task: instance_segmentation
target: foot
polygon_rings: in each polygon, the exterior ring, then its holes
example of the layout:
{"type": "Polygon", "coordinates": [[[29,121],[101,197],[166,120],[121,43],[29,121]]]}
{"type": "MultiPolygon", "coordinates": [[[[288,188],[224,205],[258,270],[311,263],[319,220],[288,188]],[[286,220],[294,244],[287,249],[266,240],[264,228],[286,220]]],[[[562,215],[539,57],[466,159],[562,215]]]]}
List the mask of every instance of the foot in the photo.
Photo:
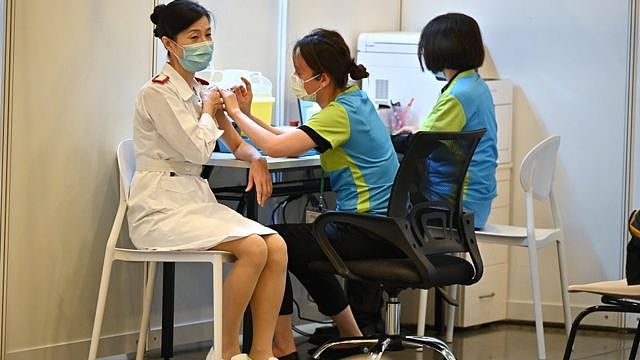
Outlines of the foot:
{"type": "MultiPolygon", "coordinates": [[[[205,360],[221,360],[222,358],[223,357],[215,352],[213,347],[212,347],[207,355],[205,360]]],[[[232,356],[230,360],[251,360],[247,354],[241,353],[233,356],[232,356]]]]}
{"type": "Polygon", "coordinates": [[[230,360],[251,360],[251,359],[248,355],[244,353],[239,353],[241,354],[237,354],[233,356],[232,356],[230,360]]]}
{"type": "Polygon", "coordinates": [[[212,346],[206,357],[206,360],[220,360],[221,358],[221,356],[215,352],[213,347],[212,346]]]}

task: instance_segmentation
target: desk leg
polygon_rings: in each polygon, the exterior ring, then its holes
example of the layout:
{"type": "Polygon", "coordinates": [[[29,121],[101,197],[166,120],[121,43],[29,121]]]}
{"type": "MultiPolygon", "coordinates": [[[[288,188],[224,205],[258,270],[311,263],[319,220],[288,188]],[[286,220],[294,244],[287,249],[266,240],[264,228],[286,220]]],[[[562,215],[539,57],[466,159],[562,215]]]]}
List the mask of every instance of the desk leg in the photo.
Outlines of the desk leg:
{"type": "Polygon", "coordinates": [[[256,194],[255,190],[252,190],[247,193],[245,193],[246,202],[245,200],[246,208],[246,214],[247,218],[252,219],[250,220],[258,221],[258,207],[256,194]]]}
{"type": "Polygon", "coordinates": [[[443,334],[445,332],[444,313],[444,301],[443,297],[438,289],[435,289],[434,317],[434,328],[438,336],[443,334]]]}
{"type": "MultiPolygon", "coordinates": [[[[248,306],[244,314],[242,332],[243,337],[242,346],[242,352],[247,354],[250,352],[252,341],[253,328],[252,325],[252,319],[250,306],[248,306]]],[[[256,192],[253,190],[245,194],[246,200],[246,214],[247,218],[257,221],[258,213],[258,207],[256,199],[256,192]]]]}
{"type": "Polygon", "coordinates": [[[173,358],[173,341],[174,321],[175,267],[175,263],[171,262],[165,262],[163,265],[163,283],[162,306],[161,357],[166,360],[173,358]]]}

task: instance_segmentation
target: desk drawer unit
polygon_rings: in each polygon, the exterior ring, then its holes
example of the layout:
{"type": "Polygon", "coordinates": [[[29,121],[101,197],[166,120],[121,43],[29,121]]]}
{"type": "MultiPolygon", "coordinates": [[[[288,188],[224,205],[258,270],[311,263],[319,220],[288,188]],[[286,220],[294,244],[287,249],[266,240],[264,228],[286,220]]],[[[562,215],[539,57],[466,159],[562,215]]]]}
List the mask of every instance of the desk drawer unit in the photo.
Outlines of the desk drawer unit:
{"type": "Polygon", "coordinates": [[[456,326],[467,327],[505,319],[507,306],[507,287],[503,285],[507,283],[507,263],[485,266],[483,277],[478,283],[467,287],[460,287],[462,296],[464,300],[457,311],[456,326]]]}

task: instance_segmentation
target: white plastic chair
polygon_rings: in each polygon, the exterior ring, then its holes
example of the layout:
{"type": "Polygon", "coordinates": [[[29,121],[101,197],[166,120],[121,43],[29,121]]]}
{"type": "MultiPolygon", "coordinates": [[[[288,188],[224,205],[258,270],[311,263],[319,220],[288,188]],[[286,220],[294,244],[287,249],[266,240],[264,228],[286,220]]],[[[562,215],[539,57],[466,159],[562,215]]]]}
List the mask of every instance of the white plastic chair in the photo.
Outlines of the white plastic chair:
{"type": "MultiPolygon", "coordinates": [[[[569,299],[567,288],[568,284],[562,226],[558,206],[553,195],[553,182],[558,150],[560,143],[560,136],[551,136],[540,142],[525,155],[520,167],[520,182],[525,194],[525,227],[507,225],[487,224],[482,230],[476,231],[477,241],[524,247],[528,248],[531,281],[537,342],[538,359],[546,359],[542,313],[542,304],[540,287],[537,250],[547,245],[556,243],[558,257],[565,327],[568,336],[571,328],[571,315],[569,299]],[[539,228],[535,226],[534,215],[534,200],[549,200],[554,228],[539,228]]],[[[424,331],[424,321],[427,295],[426,291],[421,291],[420,296],[419,308],[418,331],[424,331]]],[[[451,343],[453,336],[455,307],[450,307],[447,319],[447,330],[446,341],[451,343]]],[[[456,291],[455,287],[450,290],[450,294],[455,299],[456,291]]]]}
{"type": "Polygon", "coordinates": [[[115,260],[148,263],[147,283],[144,288],[143,309],[136,355],[136,360],[142,360],[146,342],[146,338],[149,327],[150,310],[157,265],[157,262],[202,262],[211,263],[213,268],[213,311],[214,315],[213,334],[213,348],[217,358],[221,358],[222,316],[222,263],[231,262],[235,259],[230,253],[221,251],[149,251],[126,248],[118,248],[116,245],[124,220],[131,181],[135,170],[135,160],[134,141],[130,139],[121,141],[117,150],[117,157],[120,176],[120,197],[119,204],[113,225],[106,246],[104,261],[88,360],[96,360],[112,266],[115,260]]]}

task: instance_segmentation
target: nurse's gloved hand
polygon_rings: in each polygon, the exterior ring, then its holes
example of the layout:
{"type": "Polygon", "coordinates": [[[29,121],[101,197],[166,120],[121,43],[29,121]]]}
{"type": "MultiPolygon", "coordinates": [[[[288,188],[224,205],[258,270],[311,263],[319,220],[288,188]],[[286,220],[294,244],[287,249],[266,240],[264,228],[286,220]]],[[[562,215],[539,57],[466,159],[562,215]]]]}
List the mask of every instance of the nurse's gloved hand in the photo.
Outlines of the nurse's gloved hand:
{"type": "Polygon", "coordinates": [[[236,85],[231,87],[231,91],[235,94],[240,109],[245,115],[250,116],[250,112],[252,100],[253,96],[251,82],[247,79],[241,76],[241,79],[244,85],[236,85]]]}
{"type": "Polygon", "coordinates": [[[250,161],[250,166],[249,170],[248,183],[247,187],[245,191],[250,191],[255,188],[256,194],[256,199],[259,205],[263,206],[272,193],[272,180],[271,175],[268,169],[266,159],[262,157],[256,157],[250,161]]]}

